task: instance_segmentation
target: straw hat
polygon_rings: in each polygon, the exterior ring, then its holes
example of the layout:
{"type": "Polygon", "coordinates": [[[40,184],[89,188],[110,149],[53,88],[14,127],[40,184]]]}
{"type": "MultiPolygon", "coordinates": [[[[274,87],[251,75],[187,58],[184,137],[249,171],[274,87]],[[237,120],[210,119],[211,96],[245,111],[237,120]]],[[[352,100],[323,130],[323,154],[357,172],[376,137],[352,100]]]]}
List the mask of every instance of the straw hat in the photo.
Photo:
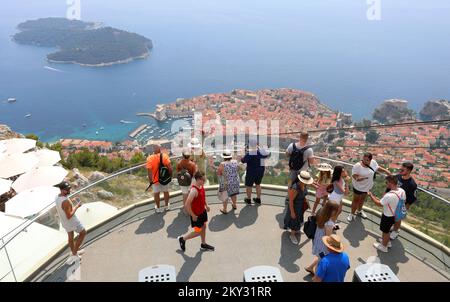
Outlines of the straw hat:
{"type": "Polygon", "coordinates": [[[223,159],[230,159],[232,158],[231,151],[229,150],[224,150],[222,154],[223,159]]]}
{"type": "Polygon", "coordinates": [[[303,183],[308,185],[313,183],[314,181],[309,172],[305,171],[301,171],[299,175],[298,174],[298,179],[303,183]]]}
{"type": "Polygon", "coordinates": [[[329,236],[324,236],[323,235],[322,240],[326,247],[333,251],[339,253],[343,252],[344,248],[342,241],[341,243],[341,238],[337,235],[333,234],[329,236]]]}
{"type": "Polygon", "coordinates": [[[332,170],[332,166],[330,164],[326,163],[321,163],[319,164],[317,169],[320,171],[324,171],[327,172],[327,171],[331,172],[332,170]]]}
{"type": "Polygon", "coordinates": [[[201,146],[199,139],[195,137],[194,137],[190,139],[192,140],[186,145],[190,148],[201,148],[202,144],[201,146]]]}

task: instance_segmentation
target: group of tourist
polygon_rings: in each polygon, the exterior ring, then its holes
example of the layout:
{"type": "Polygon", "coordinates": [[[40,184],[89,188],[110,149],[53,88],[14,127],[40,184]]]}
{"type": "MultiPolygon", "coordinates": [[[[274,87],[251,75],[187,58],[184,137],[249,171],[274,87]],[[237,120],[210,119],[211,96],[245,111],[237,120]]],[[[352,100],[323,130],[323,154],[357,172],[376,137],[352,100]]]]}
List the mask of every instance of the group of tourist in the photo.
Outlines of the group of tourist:
{"type": "MultiPolygon", "coordinates": [[[[338,165],[333,168],[330,164],[322,163],[317,165],[318,173],[314,179],[309,171],[314,164],[314,156],[312,148],[308,144],[308,133],[301,133],[299,142],[288,145],[286,153],[289,157],[289,170],[288,191],[284,221],[284,228],[289,231],[289,239],[294,244],[299,244],[300,240],[301,228],[304,222],[304,213],[310,208],[306,198],[309,186],[316,189],[316,198],[311,211],[316,225],[312,246],[313,262],[304,269],[313,276],[314,281],[344,282],[345,274],[350,267],[349,256],[345,253],[342,239],[334,233],[339,229],[338,218],[342,210],[342,201],[345,195],[349,194],[349,183],[352,179],[353,198],[350,213],[347,219],[350,224],[357,215],[367,219],[367,214],[362,210],[367,195],[377,205],[384,208],[380,224],[382,236],[379,241],[374,243],[374,247],[382,252],[387,252],[392,245],[390,241],[397,238],[404,213],[416,200],[417,185],[411,175],[414,166],[409,162],[403,163],[398,175],[393,175],[389,170],[379,166],[370,153],[365,153],[361,161],[353,166],[350,178],[343,166],[338,165]],[[371,191],[374,185],[375,174],[380,171],[386,174],[386,192],[380,200],[371,191]]],[[[206,243],[206,225],[210,208],[206,200],[204,185],[206,181],[205,172],[199,169],[199,162],[192,158],[192,154],[197,144],[191,142],[190,146],[183,150],[182,157],[176,165],[176,176],[183,195],[183,210],[190,218],[193,231],[178,238],[181,250],[186,251],[186,241],[201,236],[201,249],[213,251],[214,247],[206,243]]],[[[146,166],[148,170],[149,187],[153,187],[155,211],[161,214],[160,193],[164,194],[165,210],[170,210],[168,182],[170,183],[173,171],[169,156],[161,151],[160,146],[154,146],[153,154],[148,157],[146,166]]],[[[86,232],[74,213],[82,204],[74,204],[67,196],[70,192],[70,186],[67,182],[60,185],[61,192],[56,201],[57,210],[60,216],[63,227],[67,230],[71,255],[68,262],[76,260],[83,252],[80,248],[86,232]],[[74,232],[79,233],[78,239],[74,241],[74,232]]],[[[230,150],[225,150],[222,155],[223,160],[217,170],[219,182],[218,197],[223,204],[221,214],[229,214],[227,207],[230,200],[232,209],[237,209],[237,197],[240,187],[239,162],[233,158],[230,150]]],[[[247,165],[245,178],[246,194],[244,201],[247,205],[251,204],[252,188],[255,184],[257,196],[252,201],[257,205],[261,204],[261,184],[264,173],[264,160],[271,154],[257,145],[256,141],[250,141],[246,154],[240,161],[247,165]]],[[[202,150],[197,160],[205,157],[202,150]]]]}

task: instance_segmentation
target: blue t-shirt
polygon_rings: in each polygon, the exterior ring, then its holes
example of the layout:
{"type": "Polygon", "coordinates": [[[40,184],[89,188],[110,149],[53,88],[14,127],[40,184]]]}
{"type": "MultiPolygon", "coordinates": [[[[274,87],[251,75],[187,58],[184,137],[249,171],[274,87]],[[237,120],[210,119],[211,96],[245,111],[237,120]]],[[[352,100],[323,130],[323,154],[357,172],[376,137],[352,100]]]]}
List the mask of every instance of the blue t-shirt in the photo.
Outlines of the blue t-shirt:
{"type": "Polygon", "coordinates": [[[344,282],[345,275],[347,271],[350,267],[349,256],[345,253],[335,253],[331,252],[321,259],[319,263],[317,268],[316,275],[321,278],[322,282],[344,282]]]}
{"type": "Polygon", "coordinates": [[[255,151],[251,151],[247,152],[245,156],[241,159],[241,162],[247,164],[247,171],[260,171],[258,172],[264,171],[264,164],[262,160],[266,158],[270,155],[261,154],[266,152],[262,152],[258,149],[255,153],[255,151]]]}

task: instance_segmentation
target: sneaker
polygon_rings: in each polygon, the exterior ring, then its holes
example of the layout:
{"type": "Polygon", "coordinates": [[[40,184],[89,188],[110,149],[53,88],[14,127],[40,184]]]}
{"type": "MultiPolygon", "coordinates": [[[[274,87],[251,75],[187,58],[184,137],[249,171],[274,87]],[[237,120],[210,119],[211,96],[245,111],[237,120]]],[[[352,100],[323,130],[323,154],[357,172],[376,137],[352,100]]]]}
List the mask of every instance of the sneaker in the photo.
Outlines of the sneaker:
{"type": "Polygon", "coordinates": [[[261,203],[261,199],[259,198],[253,198],[254,203],[260,205],[261,203]]]}
{"type": "Polygon", "coordinates": [[[183,236],[179,236],[178,239],[180,246],[181,249],[184,253],[185,249],[185,244],[186,242],[183,238],[183,236]]]}
{"type": "Polygon", "coordinates": [[[85,252],[85,250],[84,249],[80,249],[79,251],[78,249],[77,255],[80,256],[84,254],[85,252]]]}
{"type": "MultiPolygon", "coordinates": [[[[389,240],[387,247],[390,248],[392,247],[392,244],[389,240]]],[[[378,242],[382,243],[382,238],[380,238],[379,237],[378,242]]]]}
{"type": "Polygon", "coordinates": [[[155,206],[155,213],[161,213],[160,208],[159,208],[155,206]]]}
{"type": "Polygon", "coordinates": [[[77,261],[79,261],[80,257],[76,255],[71,255],[71,257],[70,255],[66,261],[66,264],[70,266],[71,265],[72,265],[77,261]]]}
{"type": "Polygon", "coordinates": [[[215,249],[214,247],[205,243],[206,244],[201,244],[201,250],[204,251],[214,251],[215,249]]]}
{"type": "Polygon", "coordinates": [[[245,198],[244,201],[247,205],[251,205],[251,199],[249,198],[245,198]]]}
{"type": "Polygon", "coordinates": [[[374,247],[380,251],[386,253],[388,252],[388,247],[385,246],[380,243],[377,242],[373,244],[374,247]]]}
{"type": "Polygon", "coordinates": [[[348,222],[350,222],[354,220],[355,216],[356,215],[350,214],[349,215],[347,218],[348,222]]]}
{"type": "Polygon", "coordinates": [[[164,211],[169,211],[171,209],[171,205],[169,202],[168,205],[164,207],[164,211]]]}
{"type": "Polygon", "coordinates": [[[365,214],[364,210],[360,210],[362,211],[358,211],[357,214],[359,214],[362,218],[366,219],[367,217],[366,212],[365,214]]]}
{"type": "Polygon", "coordinates": [[[399,233],[395,231],[392,231],[390,234],[390,239],[393,240],[394,240],[398,237],[399,233]]]}
{"type": "Polygon", "coordinates": [[[291,241],[291,242],[296,245],[300,244],[299,243],[299,242],[296,235],[292,234],[291,233],[289,237],[291,241]]]}

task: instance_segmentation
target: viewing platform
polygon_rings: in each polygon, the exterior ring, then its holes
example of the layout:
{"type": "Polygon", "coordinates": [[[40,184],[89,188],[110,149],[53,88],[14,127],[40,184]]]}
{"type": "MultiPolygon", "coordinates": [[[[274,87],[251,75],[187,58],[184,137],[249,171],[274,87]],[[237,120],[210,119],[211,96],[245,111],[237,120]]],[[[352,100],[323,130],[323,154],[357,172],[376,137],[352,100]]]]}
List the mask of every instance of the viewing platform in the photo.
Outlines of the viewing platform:
{"type": "MultiPolygon", "coordinates": [[[[243,187],[238,199],[238,209],[224,216],[219,210],[221,206],[217,199],[217,186],[207,187],[207,198],[210,208],[206,241],[217,249],[213,252],[200,252],[200,238],[189,240],[184,253],[180,250],[177,237],[186,233],[190,228],[190,220],[180,210],[182,199],[181,192],[171,192],[172,209],[164,213],[155,213],[152,200],[147,200],[124,209],[104,223],[88,231],[87,239],[84,246],[85,252],[82,259],[80,281],[138,281],[138,271],[146,267],[161,264],[174,265],[177,274],[176,281],[204,281],[231,282],[242,281],[244,270],[257,265],[266,265],[279,267],[284,281],[311,281],[311,277],[303,268],[312,262],[311,247],[312,243],[303,233],[299,245],[295,245],[290,242],[287,232],[283,228],[284,207],[286,192],[285,187],[267,185],[263,185],[262,206],[242,204],[243,187]]],[[[340,217],[340,229],[336,233],[344,238],[345,250],[349,255],[351,266],[344,281],[351,281],[355,267],[368,262],[378,262],[388,265],[401,281],[409,281],[446,282],[450,280],[448,262],[448,249],[442,250],[427,238],[411,229],[404,228],[388,253],[380,253],[371,245],[380,237],[379,224],[379,213],[367,208],[368,219],[357,218],[350,225],[345,218],[349,210],[348,201],[344,201],[346,205],[340,217]]],[[[33,281],[70,281],[70,268],[65,262],[70,250],[64,248],[26,280],[33,281]]],[[[305,219],[310,215],[309,210],[305,215],[305,219]]],[[[310,195],[309,202],[313,201],[310,195]]]]}

